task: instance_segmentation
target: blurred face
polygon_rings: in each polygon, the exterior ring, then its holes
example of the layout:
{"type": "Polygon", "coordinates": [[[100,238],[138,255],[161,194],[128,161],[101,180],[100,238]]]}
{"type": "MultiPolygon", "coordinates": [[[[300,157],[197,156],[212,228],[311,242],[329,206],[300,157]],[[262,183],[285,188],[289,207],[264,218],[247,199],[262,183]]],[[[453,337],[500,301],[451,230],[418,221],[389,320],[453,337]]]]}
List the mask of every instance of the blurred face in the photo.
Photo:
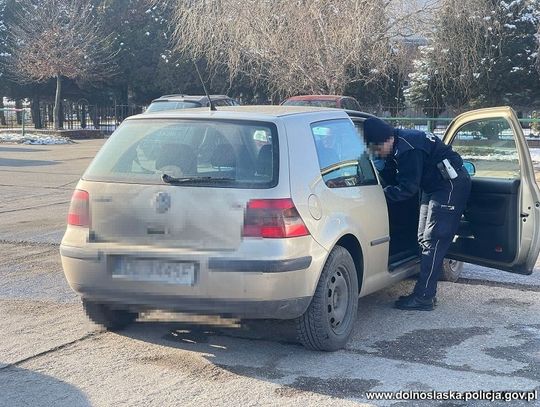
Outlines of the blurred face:
{"type": "Polygon", "coordinates": [[[392,153],[394,140],[394,137],[390,137],[386,142],[379,144],[370,144],[369,148],[372,154],[378,157],[385,158],[392,153]]]}

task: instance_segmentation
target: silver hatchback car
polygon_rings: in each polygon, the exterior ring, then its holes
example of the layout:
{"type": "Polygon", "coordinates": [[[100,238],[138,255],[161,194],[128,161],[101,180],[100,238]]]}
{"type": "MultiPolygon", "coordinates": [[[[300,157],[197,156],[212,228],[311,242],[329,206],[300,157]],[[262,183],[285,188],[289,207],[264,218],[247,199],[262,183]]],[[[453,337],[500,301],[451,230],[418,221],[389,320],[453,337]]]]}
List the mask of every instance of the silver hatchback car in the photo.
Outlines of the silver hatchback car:
{"type": "MultiPolygon", "coordinates": [[[[88,317],[110,329],[120,329],[136,319],[139,311],[159,309],[250,318],[294,319],[299,339],[309,349],[334,350],[344,347],[351,333],[356,317],[359,298],[418,272],[419,256],[415,230],[418,217],[418,196],[394,208],[387,206],[379,177],[369,158],[362,137],[362,123],[368,115],[335,109],[276,106],[225,107],[214,113],[204,108],[130,116],[111,136],[85,172],[74,193],[60,250],[65,274],[70,286],[81,295],[88,317]]],[[[479,115],[481,120],[497,120],[507,124],[504,142],[516,159],[516,171],[508,176],[507,160],[485,163],[477,152],[472,196],[462,226],[449,253],[452,258],[523,273],[531,271],[540,247],[538,228],[540,196],[525,141],[512,110],[503,107],[479,115]]],[[[479,118],[475,114],[456,119],[445,140],[457,140],[455,148],[484,148],[468,134],[467,126],[479,118]]]]}

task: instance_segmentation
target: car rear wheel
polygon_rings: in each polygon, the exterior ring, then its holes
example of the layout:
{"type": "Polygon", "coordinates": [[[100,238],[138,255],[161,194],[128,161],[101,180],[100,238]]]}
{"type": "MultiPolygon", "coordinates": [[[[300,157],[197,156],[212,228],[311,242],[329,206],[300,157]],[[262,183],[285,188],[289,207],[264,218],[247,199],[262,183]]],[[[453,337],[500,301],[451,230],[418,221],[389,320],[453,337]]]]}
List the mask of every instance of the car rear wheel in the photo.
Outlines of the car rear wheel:
{"type": "Polygon", "coordinates": [[[358,282],[355,264],[349,252],[341,246],[336,246],[330,254],[323,269],[314,295],[308,308],[302,316],[296,319],[296,330],[299,341],[308,349],[326,351],[333,351],[343,348],[347,342],[352,331],[356,317],[358,304],[358,282]]]}
{"type": "Polygon", "coordinates": [[[88,317],[95,323],[101,325],[108,330],[113,331],[123,329],[136,320],[138,313],[121,310],[112,308],[108,305],[94,302],[89,300],[83,299],[83,307],[88,317]]]}
{"type": "Polygon", "coordinates": [[[443,262],[442,273],[441,280],[446,281],[452,282],[456,282],[459,278],[463,270],[463,262],[451,259],[447,259],[445,258],[443,262]]]}

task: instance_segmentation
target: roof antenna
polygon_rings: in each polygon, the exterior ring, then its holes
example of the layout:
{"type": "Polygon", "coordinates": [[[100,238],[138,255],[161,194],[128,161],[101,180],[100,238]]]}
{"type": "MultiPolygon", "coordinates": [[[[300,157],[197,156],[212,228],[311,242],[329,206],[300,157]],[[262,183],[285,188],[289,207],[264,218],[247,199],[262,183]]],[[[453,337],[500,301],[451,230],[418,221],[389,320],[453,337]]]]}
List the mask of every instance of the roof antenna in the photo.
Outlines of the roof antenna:
{"type": "Polygon", "coordinates": [[[209,101],[210,112],[211,111],[215,111],[217,110],[211,99],[209,94],[207,90],[204,82],[202,77],[200,73],[197,65],[195,61],[193,61],[194,64],[201,83],[204,91],[209,101]]]}

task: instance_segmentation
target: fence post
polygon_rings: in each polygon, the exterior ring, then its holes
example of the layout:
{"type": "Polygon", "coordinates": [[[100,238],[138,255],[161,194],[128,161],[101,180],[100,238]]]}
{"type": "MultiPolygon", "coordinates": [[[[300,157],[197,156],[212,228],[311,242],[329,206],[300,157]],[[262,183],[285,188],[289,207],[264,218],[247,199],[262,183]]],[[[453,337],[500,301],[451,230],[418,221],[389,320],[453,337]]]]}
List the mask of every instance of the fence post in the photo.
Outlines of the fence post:
{"type": "Polygon", "coordinates": [[[24,139],[25,135],[25,126],[26,112],[23,108],[22,111],[22,136],[24,139]]]}

